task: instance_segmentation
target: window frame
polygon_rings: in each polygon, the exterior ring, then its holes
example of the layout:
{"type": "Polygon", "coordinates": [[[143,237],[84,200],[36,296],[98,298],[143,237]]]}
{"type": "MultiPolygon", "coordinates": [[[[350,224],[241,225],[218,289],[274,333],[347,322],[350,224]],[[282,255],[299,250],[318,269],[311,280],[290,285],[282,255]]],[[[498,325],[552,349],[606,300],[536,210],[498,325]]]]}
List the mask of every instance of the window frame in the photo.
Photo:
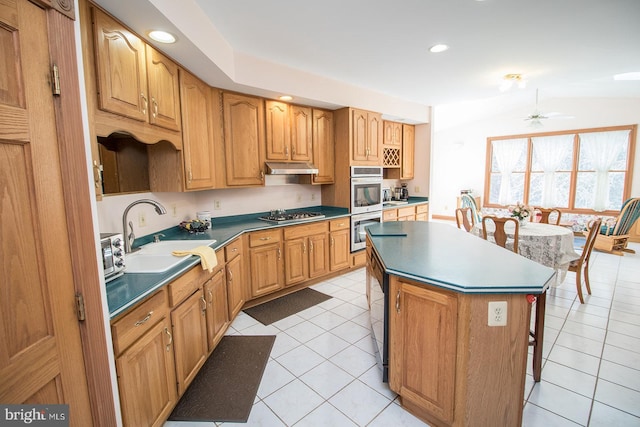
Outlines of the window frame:
{"type": "Polygon", "coordinates": [[[614,216],[618,214],[619,210],[596,211],[592,209],[575,208],[575,202],[579,157],[579,134],[629,130],[626,170],[611,170],[615,172],[625,172],[625,176],[622,203],[630,197],[633,174],[637,128],[638,124],[628,125],[570,130],[489,137],[487,139],[485,169],[485,182],[483,200],[483,207],[494,208],[506,208],[506,206],[495,203],[490,203],[491,183],[491,172],[493,153],[492,141],[518,139],[527,139],[527,148],[525,169],[524,174],[523,203],[528,204],[532,167],[533,145],[532,138],[562,135],[573,135],[573,151],[572,168],[570,172],[569,208],[562,208],[562,212],[580,214],[614,216]]]}

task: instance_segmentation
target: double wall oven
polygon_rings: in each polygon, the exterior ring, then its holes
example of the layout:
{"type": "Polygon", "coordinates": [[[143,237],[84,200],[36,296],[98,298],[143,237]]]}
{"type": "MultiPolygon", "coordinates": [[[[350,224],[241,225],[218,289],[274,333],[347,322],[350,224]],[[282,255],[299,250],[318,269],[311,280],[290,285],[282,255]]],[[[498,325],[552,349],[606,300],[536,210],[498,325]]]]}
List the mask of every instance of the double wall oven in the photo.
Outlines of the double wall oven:
{"type": "Polygon", "coordinates": [[[351,204],[350,208],[351,216],[351,251],[354,252],[365,248],[366,244],[366,239],[365,227],[382,221],[383,193],[382,189],[383,175],[383,168],[376,166],[351,166],[351,204]]]}

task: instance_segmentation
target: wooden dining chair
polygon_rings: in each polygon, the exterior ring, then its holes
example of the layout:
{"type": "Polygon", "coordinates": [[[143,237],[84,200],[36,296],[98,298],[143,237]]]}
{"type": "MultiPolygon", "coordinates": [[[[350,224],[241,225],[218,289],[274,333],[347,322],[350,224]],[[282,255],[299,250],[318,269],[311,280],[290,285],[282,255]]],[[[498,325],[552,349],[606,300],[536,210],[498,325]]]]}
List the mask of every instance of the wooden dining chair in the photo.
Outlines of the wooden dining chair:
{"type": "Polygon", "coordinates": [[[576,273],[576,286],[579,298],[581,303],[584,303],[584,300],[582,290],[582,275],[584,275],[584,279],[587,291],[590,296],[591,292],[589,278],[589,261],[591,253],[594,247],[595,241],[601,228],[602,219],[598,218],[592,222],[580,258],[571,262],[569,266],[568,270],[576,273]]]}
{"type": "Polygon", "coordinates": [[[464,228],[469,233],[475,224],[475,218],[472,211],[470,207],[464,207],[462,208],[458,208],[455,210],[457,227],[460,229],[464,228]]]}
{"type": "Polygon", "coordinates": [[[510,217],[498,217],[491,215],[487,215],[482,218],[483,238],[488,241],[487,223],[493,222],[495,229],[493,236],[496,244],[504,248],[513,250],[513,252],[518,253],[519,223],[517,219],[510,217]],[[505,230],[505,225],[510,222],[514,222],[513,245],[512,249],[507,247],[508,236],[505,230]]]}
{"type": "Polygon", "coordinates": [[[549,224],[555,225],[559,225],[560,223],[562,212],[557,208],[549,208],[535,207],[534,211],[540,212],[540,218],[539,222],[549,224]]]}
{"type": "Polygon", "coordinates": [[[640,198],[636,197],[628,200],[624,202],[619,214],[615,221],[615,225],[611,227],[605,226],[601,226],[601,231],[596,237],[594,248],[596,250],[618,255],[622,255],[626,252],[631,253],[636,253],[633,249],[628,248],[629,233],[636,221],[640,220],[640,198]]]}

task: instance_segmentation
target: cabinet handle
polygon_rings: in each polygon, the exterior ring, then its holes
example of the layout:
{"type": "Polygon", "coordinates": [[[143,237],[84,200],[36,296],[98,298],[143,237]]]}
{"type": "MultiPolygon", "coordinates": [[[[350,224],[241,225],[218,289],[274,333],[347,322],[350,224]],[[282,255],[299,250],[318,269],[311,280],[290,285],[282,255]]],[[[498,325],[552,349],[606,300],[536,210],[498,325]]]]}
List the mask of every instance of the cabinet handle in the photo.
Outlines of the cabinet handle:
{"type": "Polygon", "coordinates": [[[192,177],[192,172],[190,169],[188,172],[188,182],[191,183],[193,178],[192,177]]]}
{"type": "Polygon", "coordinates": [[[233,275],[231,270],[227,268],[227,273],[228,279],[230,282],[233,281],[233,275]]]}
{"type": "Polygon", "coordinates": [[[297,153],[296,154],[296,149],[294,145],[292,148],[292,154],[294,157],[297,153]]]}
{"type": "Polygon", "coordinates": [[[285,147],[284,153],[287,157],[289,154],[288,146],[285,146],[285,147]]]}
{"type": "Polygon", "coordinates": [[[266,236],[268,237],[263,237],[259,238],[259,240],[266,241],[270,240],[272,237],[270,236],[266,236]]]}
{"type": "Polygon", "coordinates": [[[398,291],[396,297],[396,311],[399,315],[400,311],[400,297],[401,293],[402,292],[398,291]]]}
{"type": "Polygon", "coordinates": [[[202,310],[202,315],[205,316],[206,312],[206,307],[207,305],[205,300],[203,296],[201,296],[200,299],[200,300],[202,304],[201,312],[202,310]]]}
{"type": "Polygon", "coordinates": [[[94,179],[95,187],[97,188],[101,188],[102,176],[103,166],[94,160],[93,165],[94,175],[94,179]]]}
{"type": "Polygon", "coordinates": [[[208,291],[208,292],[210,304],[214,303],[213,302],[213,295],[211,290],[208,291]]]}
{"type": "Polygon", "coordinates": [[[261,170],[260,173],[260,180],[263,181],[264,179],[264,171],[261,170]]]}
{"type": "Polygon", "coordinates": [[[142,112],[145,116],[147,114],[148,102],[148,101],[144,93],[141,93],[140,95],[143,102],[143,108],[142,112]]]}
{"type": "Polygon", "coordinates": [[[310,250],[310,252],[313,252],[313,242],[309,242],[310,250]]]}
{"type": "Polygon", "coordinates": [[[306,243],[303,243],[303,253],[306,253],[306,243]]]}
{"type": "Polygon", "coordinates": [[[278,255],[278,260],[281,260],[281,250],[279,247],[277,251],[278,255]]]}
{"type": "Polygon", "coordinates": [[[173,339],[172,335],[168,329],[169,328],[165,327],[164,332],[168,335],[169,339],[168,345],[167,343],[166,346],[166,350],[167,352],[171,350],[170,349],[172,344],[173,339]]]}
{"type": "Polygon", "coordinates": [[[333,246],[334,246],[334,239],[332,236],[330,240],[330,245],[333,246]]]}
{"type": "Polygon", "coordinates": [[[142,325],[145,323],[152,317],[153,311],[150,311],[144,318],[135,322],[135,327],[137,327],[142,325]]]}
{"type": "Polygon", "coordinates": [[[235,246],[232,250],[232,252],[237,252],[238,248],[235,248],[235,246]]]}
{"type": "Polygon", "coordinates": [[[152,114],[153,118],[156,118],[158,114],[158,104],[154,97],[151,98],[153,107],[153,112],[152,114]]]}

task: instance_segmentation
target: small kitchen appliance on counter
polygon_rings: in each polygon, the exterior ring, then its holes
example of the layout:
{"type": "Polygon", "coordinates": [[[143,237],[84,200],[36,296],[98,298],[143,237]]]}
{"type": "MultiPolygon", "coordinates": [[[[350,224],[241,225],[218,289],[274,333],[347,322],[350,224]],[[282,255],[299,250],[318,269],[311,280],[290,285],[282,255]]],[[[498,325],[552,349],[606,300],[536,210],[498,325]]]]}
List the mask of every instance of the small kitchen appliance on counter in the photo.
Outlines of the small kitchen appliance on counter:
{"type": "Polygon", "coordinates": [[[119,233],[100,233],[101,245],[101,251],[105,281],[108,282],[122,275],[125,270],[125,260],[124,241],[123,234],[119,233]]]}
{"type": "Polygon", "coordinates": [[[404,200],[408,200],[409,198],[409,194],[408,190],[407,185],[408,184],[404,183],[402,184],[401,185],[401,190],[400,188],[401,194],[400,199],[404,200]]]}

